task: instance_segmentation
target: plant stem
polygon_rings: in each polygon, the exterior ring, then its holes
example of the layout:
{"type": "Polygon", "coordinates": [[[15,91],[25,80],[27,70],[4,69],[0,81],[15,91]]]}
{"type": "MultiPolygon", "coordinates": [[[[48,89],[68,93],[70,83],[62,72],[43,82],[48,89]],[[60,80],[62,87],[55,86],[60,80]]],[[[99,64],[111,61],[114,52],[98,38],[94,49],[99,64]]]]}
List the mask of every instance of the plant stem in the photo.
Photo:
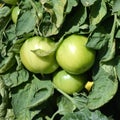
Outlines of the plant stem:
{"type": "Polygon", "coordinates": [[[74,99],[69,95],[64,92],[58,88],[57,88],[55,84],[52,85],[56,88],[54,89],[56,89],[68,99],[76,106],[74,107],[78,107],[75,105],[74,99]]]}

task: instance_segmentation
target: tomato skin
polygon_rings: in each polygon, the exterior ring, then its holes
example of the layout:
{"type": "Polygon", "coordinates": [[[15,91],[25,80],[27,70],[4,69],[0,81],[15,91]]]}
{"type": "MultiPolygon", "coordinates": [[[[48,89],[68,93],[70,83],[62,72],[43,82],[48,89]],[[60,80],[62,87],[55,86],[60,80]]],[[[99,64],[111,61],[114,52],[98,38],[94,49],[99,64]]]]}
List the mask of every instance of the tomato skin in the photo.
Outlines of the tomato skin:
{"type": "Polygon", "coordinates": [[[2,0],[6,3],[12,5],[16,5],[18,0],[2,0]]]}
{"type": "Polygon", "coordinates": [[[37,36],[27,39],[21,48],[20,53],[20,57],[22,62],[27,69],[32,72],[35,73],[48,74],[54,72],[58,67],[58,65],[55,58],[55,51],[54,53],[44,57],[38,56],[34,53],[33,52],[32,50],[35,50],[40,49],[45,51],[48,52],[54,48],[55,46],[55,41],[54,43],[51,39],[47,38],[45,38],[38,36],[37,36]]]}
{"type": "Polygon", "coordinates": [[[75,75],[67,73],[65,70],[62,70],[58,72],[54,75],[53,80],[53,82],[57,88],[58,88],[68,94],[72,94],[78,92],[80,92],[84,87],[87,81],[87,78],[85,74],[75,75]]]}
{"type": "Polygon", "coordinates": [[[18,16],[20,12],[20,10],[18,6],[14,7],[11,14],[12,20],[16,25],[18,17],[18,16]]]}
{"type": "Polygon", "coordinates": [[[93,64],[94,64],[95,56],[95,51],[86,47],[87,39],[88,41],[87,37],[82,36],[80,35],[76,35],[74,34],[70,36],[63,40],[63,41],[59,47],[56,53],[56,58],[58,63],[63,69],[72,74],[80,74],[85,72],[90,69],[93,64]]]}

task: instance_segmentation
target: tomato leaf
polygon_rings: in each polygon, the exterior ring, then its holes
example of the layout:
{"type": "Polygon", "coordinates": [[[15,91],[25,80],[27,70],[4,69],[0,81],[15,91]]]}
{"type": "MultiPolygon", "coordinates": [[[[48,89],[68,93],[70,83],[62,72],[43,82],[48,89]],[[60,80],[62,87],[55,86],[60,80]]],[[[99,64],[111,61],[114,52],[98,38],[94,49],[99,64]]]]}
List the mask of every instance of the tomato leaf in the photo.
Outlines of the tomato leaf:
{"type": "Polygon", "coordinates": [[[88,102],[87,95],[83,93],[79,95],[74,95],[73,98],[73,102],[77,109],[82,110],[80,109],[86,108],[87,102],[88,102]]]}
{"type": "Polygon", "coordinates": [[[90,19],[91,25],[95,25],[99,23],[100,23],[100,22],[106,14],[107,12],[106,4],[105,4],[104,0],[99,0],[101,1],[96,1],[94,5],[91,6],[90,17],[90,19]]]}
{"type": "Polygon", "coordinates": [[[81,0],[82,4],[86,7],[93,5],[97,0],[81,0]]]}
{"type": "Polygon", "coordinates": [[[7,113],[5,117],[6,120],[8,119],[13,120],[15,119],[15,115],[14,114],[13,109],[9,108],[11,109],[7,109],[7,113]]]}
{"type": "Polygon", "coordinates": [[[59,99],[58,103],[57,103],[59,114],[64,115],[68,113],[72,113],[75,109],[76,108],[72,102],[65,97],[63,96],[62,95],[59,99]]]}
{"type": "Polygon", "coordinates": [[[22,34],[28,33],[34,30],[36,23],[36,19],[35,19],[36,17],[35,12],[33,10],[29,10],[27,11],[21,15],[22,16],[18,19],[16,27],[16,32],[17,36],[24,35],[22,34]]]}
{"type": "Polygon", "coordinates": [[[7,6],[0,8],[0,19],[4,17],[6,17],[10,14],[10,10],[12,10],[7,6]]]}
{"type": "Polygon", "coordinates": [[[0,73],[4,73],[8,70],[14,65],[16,61],[13,53],[9,53],[7,57],[6,57],[1,61],[0,68],[0,73]]]}
{"type": "Polygon", "coordinates": [[[39,106],[45,102],[53,93],[53,89],[54,91],[52,84],[49,80],[44,81],[40,80],[35,77],[35,78],[32,79],[32,81],[26,84],[24,84],[16,88],[12,89],[12,106],[14,110],[15,115],[17,119],[18,120],[22,119],[23,120],[29,120],[33,118],[39,111],[41,108],[42,110],[42,106],[38,108],[40,109],[38,110],[34,108],[38,106],[39,106]],[[33,107],[34,109],[32,112],[33,107]],[[19,89],[20,88],[22,89],[19,89]]]}
{"type": "MultiPolygon", "coordinates": [[[[87,9],[81,4],[78,5],[78,6],[72,9],[71,13],[67,15],[65,20],[63,24],[63,28],[62,26],[60,33],[65,35],[78,32],[80,31],[81,27],[84,23],[86,21],[87,15],[87,9]],[[77,14],[74,14],[75,13],[77,14]]],[[[86,29],[84,28],[83,28],[84,30],[86,29]]]]}
{"type": "Polygon", "coordinates": [[[113,12],[117,12],[120,11],[120,6],[119,8],[120,4],[120,1],[119,0],[115,0],[113,1],[114,3],[112,7],[113,7],[112,10],[113,8],[113,12]]]}
{"type": "Polygon", "coordinates": [[[12,43],[15,39],[16,41],[16,34],[15,29],[15,25],[12,25],[9,27],[10,28],[5,31],[7,39],[9,40],[7,41],[12,41],[12,43]]]}
{"type": "Polygon", "coordinates": [[[24,69],[16,70],[15,68],[13,69],[14,68],[10,69],[8,73],[1,75],[1,77],[4,82],[6,86],[10,88],[15,87],[29,80],[29,75],[28,71],[23,68],[24,69]]]}
{"type": "Polygon", "coordinates": [[[40,30],[43,36],[47,36],[46,37],[57,34],[58,33],[62,23],[63,23],[64,19],[65,15],[64,17],[64,12],[67,1],[68,0],[57,0],[59,1],[52,0],[51,3],[46,3],[48,2],[44,3],[45,14],[44,12],[43,17],[43,18],[39,28],[40,28],[40,30]],[[54,7],[53,5],[54,3],[54,7]],[[50,6],[52,7],[49,7],[50,6]]]}
{"type": "Polygon", "coordinates": [[[67,2],[67,6],[65,11],[67,14],[71,12],[72,8],[78,5],[79,0],[73,0],[75,1],[71,0],[68,0],[67,2]]]}
{"type": "Polygon", "coordinates": [[[63,23],[65,15],[64,17],[64,14],[65,6],[67,2],[67,0],[62,1],[64,0],[58,0],[56,3],[56,0],[53,0],[53,3],[55,3],[53,7],[53,9],[55,13],[56,18],[56,22],[55,23],[57,28],[60,28],[61,24],[63,23]]]}
{"type": "Polygon", "coordinates": [[[87,46],[92,48],[95,49],[100,49],[99,54],[101,61],[105,62],[110,60],[114,58],[115,54],[116,43],[114,37],[114,32],[115,32],[117,27],[116,25],[117,19],[115,14],[113,19],[112,17],[110,21],[108,17],[106,20],[100,25],[102,26],[98,26],[92,33],[89,37],[89,42],[88,40],[87,46]],[[110,26],[109,23],[112,23],[110,26]],[[108,24],[105,23],[108,22],[108,24]]]}
{"type": "Polygon", "coordinates": [[[105,63],[101,63],[98,68],[96,66],[95,68],[94,75],[93,80],[94,78],[94,85],[92,90],[88,96],[88,107],[91,109],[96,109],[100,107],[106,103],[111,99],[113,98],[113,97],[116,93],[118,86],[118,82],[116,72],[114,65],[115,63],[112,61],[106,64],[105,63]]]}
{"type": "Polygon", "coordinates": [[[96,119],[103,120],[110,120],[108,118],[99,111],[97,110],[93,112],[89,111],[91,110],[86,109],[82,109],[82,110],[77,112],[71,113],[66,114],[65,116],[60,119],[63,120],[96,120],[94,119],[98,120],[96,119]]]}
{"type": "Polygon", "coordinates": [[[116,44],[114,37],[117,26],[116,24],[117,20],[117,16],[115,14],[114,16],[113,25],[112,26],[110,34],[110,38],[107,45],[107,49],[105,54],[102,59],[102,61],[104,61],[105,62],[110,60],[114,58],[115,54],[115,50],[116,44]]]}
{"type": "Polygon", "coordinates": [[[105,45],[106,46],[110,38],[110,36],[111,35],[107,34],[107,32],[103,26],[100,26],[96,28],[89,37],[88,40],[87,47],[88,47],[98,50],[102,49],[105,45]]]}
{"type": "Polygon", "coordinates": [[[54,54],[55,50],[54,49],[50,51],[46,51],[41,49],[38,49],[34,50],[30,50],[38,56],[41,57],[46,57],[52,54],[54,54]]]}
{"type": "Polygon", "coordinates": [[[0,75],[0,95],[1,99],[0,104],[0,119],[4,119],[5,114],[6,116],[7,109],[6,108],[8,103],[9,97],[7,96],[9,96],[7,87],[5,86],[4,82],[1,77],[0,75]]]}
{"type": "Polygon", "coordinates": [[[120,81],[120,60],[120,56],[117,56],[115,60],[116,62],[115,66],[118,78],[119,78],[118,80],[120,81]]]}

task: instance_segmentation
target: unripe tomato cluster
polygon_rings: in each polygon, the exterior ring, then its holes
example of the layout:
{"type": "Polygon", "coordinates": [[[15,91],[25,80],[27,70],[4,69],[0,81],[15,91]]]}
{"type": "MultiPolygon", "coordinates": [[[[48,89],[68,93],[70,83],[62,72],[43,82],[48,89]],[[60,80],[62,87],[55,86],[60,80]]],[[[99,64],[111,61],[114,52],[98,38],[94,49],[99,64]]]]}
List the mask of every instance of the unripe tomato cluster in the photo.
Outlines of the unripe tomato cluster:
{"type": "MultiPolygon", "coordinates": [[[[58,50],[56,52],[56,58],[59,65],[64,71],[65,72],[61,71],[56,74],[53,79],[54,84],[60,89],[69,94],[73,94],[73,93],[81,91],[85,86],[86,82],[87,83],[88,79],[86,75],[86,72],[91,68],[94,63],[95,59],[95,51],[91,49],[86,47],[86,45],[88,38],[80,35],[72,34],[74,35],[71,35],[65,39],[63,41],[58,48],[58,50]]],[[[90,88],[87,84],[86,89],[87,89],[89,92],[90,88]]]]}
{"type": "Polygon", "coordinates": [[[57,88],[63,91],[68,94],[73,94],[73,93],[81,91],[84,87],[87,81],[88,81],[85,73],[91,68],[94,63],[95,57],[95,51],[90,49],[86,47],[87,39],[87,37],[82,36],[73,34],[63,40],[61,44],[58,47],[56,43],[56,42],[48,38],[37,36],[27,39],[24,43],[21,48],[20,53],[21,60],[24,66],[30,71],[34,73],[46,74],[50,74],[54,72],[53,81],[53,82],[57,88]],[[58,68],[59,66],[60,70],[58,72],[58,68]]]}
{"type": "MultiPolygon", "coordinates": [[[[20,51],[20,55],[21,61],[26,69],[33,73],[38,74],[38,73],[43,74],[50,74],[54,73],[53,78],[53,82],[56,87],[61,90],[68,94],[73,94],[73,93],[81,91],[84,87],[89,91],[92,84],[86,84],[88,80],[86,73],[93,65],[95,60],[95,51],[91,49],[86,47],[86,45],[88,38],[84,36],[80,35],[73,34],[63,39],[63,40],[59,45],[60,46],[57,46],[58,44],[51,39],[38,36],[35,36],[28,39],[24,42],[22,46],[20,51]],[[56,69],[60,68],[60,70],[56,69]]],[[[20,10],[18,6],[15,6],[12,11],[11,16],[13,23],[17,24],[18,15],[20,14],[20,10]]],[[[15,5],[17,4],[18,0],[3,0],[6,4],[15,5]]]]}

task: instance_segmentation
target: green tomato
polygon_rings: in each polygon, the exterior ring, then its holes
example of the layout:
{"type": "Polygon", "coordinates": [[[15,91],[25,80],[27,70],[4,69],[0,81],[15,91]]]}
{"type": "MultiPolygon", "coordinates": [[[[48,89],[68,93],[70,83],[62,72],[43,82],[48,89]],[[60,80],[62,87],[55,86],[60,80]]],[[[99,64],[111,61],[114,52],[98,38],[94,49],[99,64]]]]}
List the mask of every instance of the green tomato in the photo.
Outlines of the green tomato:
{"type": "Polygon", "coordinates": [[[32,72],[35,73],[48,74],[54,72],[58,67],[58,65],[55,58],[55,51],[52,50],[54,49],[56,45],[54,41],[48,38],[40,37],[41,36],[37,36],[27,39],[21,48],[20,53],[20,57],[22,62],[27,69],[32,72]],[[52,51],[54,52],[51,52],[52,51]]]}
{"type": "Polygon", "coordinates": [[[86,47],[87,39],[88,41],[87,37],[82,36],[80,35],[76,35],[74,34],[68,37],[64,40],[63,41],[58,48],[57,52],[56,53],[56,58],[58,63],[63,69],[72,74],[80,74],[85,72],[91,68],[94,63],[95,57],[95,51],[86,47]]]}
{"type": "Polygon", "coordinates": [[[72,94],[78,92],[80,92],[84,87],[87,81],[87,79],[85,75],[84,74],[76,75],[70,74],[65,71],[66,70],[62,70],[60,71],[55,74],[53,78],[53,82],[57,88],[58,88],[68,94],[72,94]]]}
{"type": "Polygon", "coordinates": [[[14,7],[11,14],[12,20],[14,23],[17,23],[18,16],[20,12],[20,10],[18,6],[14,7]]]}
{"type": "Polygon", "coordinates": [[[16,5],[18,0],[2,0],[6,3],[12,5],[16,5]]]}

